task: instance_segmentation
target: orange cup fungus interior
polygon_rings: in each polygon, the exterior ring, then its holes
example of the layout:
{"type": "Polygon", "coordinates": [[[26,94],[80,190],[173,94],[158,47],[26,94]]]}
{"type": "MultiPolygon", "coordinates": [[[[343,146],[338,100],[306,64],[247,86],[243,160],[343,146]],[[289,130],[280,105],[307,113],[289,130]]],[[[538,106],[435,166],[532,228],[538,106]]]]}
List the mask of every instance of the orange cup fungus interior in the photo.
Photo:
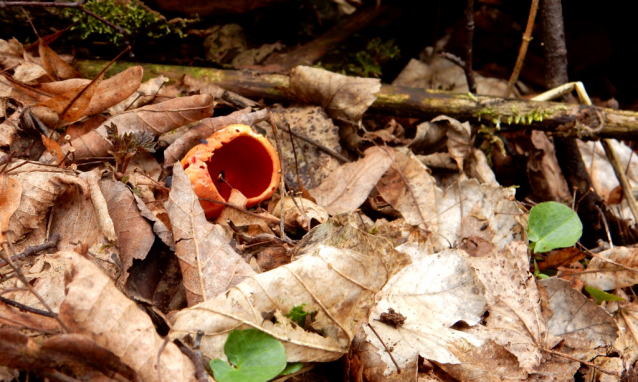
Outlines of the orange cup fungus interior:
{"type": "MultiPolygon", "coordinates": [[[[247,203],[248,207],[255,205],[271,197],[278,187],[280,179],[280,162],[276,151],[267,139],[261,135],[254,133],[251,127],[244,125],[237,124],[228,126],[207,138],[205,143],[196,146],[190,150],[181,162],[197,196],[202,198],[227,202],[231,192],[231,186],[239,191],[248,199],[247,203]]],[[[216,219],[223,209],[224,205],[199,199],[208,220],[216,219]]]]}

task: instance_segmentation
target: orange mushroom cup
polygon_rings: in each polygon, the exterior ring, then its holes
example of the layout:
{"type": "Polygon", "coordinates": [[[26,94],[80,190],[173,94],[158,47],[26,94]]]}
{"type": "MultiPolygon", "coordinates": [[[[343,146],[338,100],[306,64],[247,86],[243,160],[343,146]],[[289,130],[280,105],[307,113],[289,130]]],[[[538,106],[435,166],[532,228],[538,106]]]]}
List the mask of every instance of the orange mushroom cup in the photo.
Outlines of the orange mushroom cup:
{"type": "MultiPolygon", "coordinates": [[[[201,198],[227,202],[231,192],[231,186],[241,192],[247,199],[247,207],[255,205],[271,197],[278,187],[280,180],[280,161],[276,151],[267,139],[261,135],[254,133],[251,127],[239,124],[235,124],[218,131],[205,140],[206,142],[192,148],[181,161],[183,167],[190,180],[196,195],[201,198]]],[[[224,208],[222,204],[199,199],[208,220],[215,220],[224,208]]]]}

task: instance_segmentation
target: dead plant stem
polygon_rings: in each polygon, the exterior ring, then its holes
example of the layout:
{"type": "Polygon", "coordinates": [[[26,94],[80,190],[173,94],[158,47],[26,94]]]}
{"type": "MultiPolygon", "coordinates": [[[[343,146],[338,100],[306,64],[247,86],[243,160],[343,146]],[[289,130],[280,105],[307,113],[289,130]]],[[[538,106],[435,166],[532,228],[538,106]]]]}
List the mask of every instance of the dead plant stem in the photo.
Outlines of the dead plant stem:
{"type": "Polygon", "coordinates": [[[517,59],[514,69],[508,83],[504,97],[508,97],[512,92],[513,88],[517,81],[523,66],[529,44],[532,39],[532,33],[538,8],[539,0],[532,0],[526,29],[522,38],[522,41],[517,59]]]}

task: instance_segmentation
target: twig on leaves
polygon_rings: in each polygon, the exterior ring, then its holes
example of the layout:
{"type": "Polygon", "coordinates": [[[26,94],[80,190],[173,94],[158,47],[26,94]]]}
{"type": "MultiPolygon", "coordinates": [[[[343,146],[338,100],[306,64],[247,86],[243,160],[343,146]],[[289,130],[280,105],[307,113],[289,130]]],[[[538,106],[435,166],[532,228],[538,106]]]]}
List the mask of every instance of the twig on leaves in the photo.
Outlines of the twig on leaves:
{"type": "Polygon", "coordinates": [[[397,373],[401,375],[401,370],[398,364],[394,358],[392,354],[392,353],[376,331],[370,323],[367,323],[368,326],[373,332],[379,340],[385,349],[397,369],[397,373]]]}
{"type": "Polygon", "coordinates": [[[200,351],[194,351],[190,348],[182,343],[178,340],[173,341],[178,347],[181,351],[184,354],[194,363],[195,369],[195,374],[198,382],[208,382],[208,376],[203,366],[202,355],[200,351]]]}
{"type": "Polygon", "coordinates": [[[532,0],[527,24],[526,29],[522,38],[522,41],[517,59],[514,69],[508,83],[506,91],[503,97],[508,97],[512,92],[514,86],[518,79],[521,70],[523,66],[526,55],[527,50],[529,43],[532,39],[532,32],[538,8],[539,0],[532,0]]]}
{"type": "Polygon", "coordinates": [[[340,154],[327,147],[326,147],[315,141],[289,129],[286,127],[282,127],[281,129],[286,132],[293,136],[306,142],[316,147],[321,151],[322,151],[345,163],[351,162],[351,160],[340,154]]]}
{"type": "Polygon", "coordinates": [[[0,301],[7,305],[15,307],[21,310],[43,316],[48,317],[57,318],[57,314],[48,311],[42,310],[28,306],[6,298],[1,296],[0,297],[0,301]]]}
{"type": "Polygon", "coordinates": [[[158,382],[162,382],[162,376],[160,364],[160,359],[161,355],[169,341],[169,337],[167,336],[164,340],[158,352],[156,360],[156,367],[158,375],[158,382]]]}
{"type": "Polygon", "coordinates": [[[280,161],[280,187],[281,207],[280,230],[280,235],[283,240],[286,236],[284,228],[284,217],[285,213],[284,208],[284,202],[286,193],[284,175],[285,174],[284,167],[283,154],[279,137],[277,125],[273,115],[272,110],[269,114],[269,117],[273,133],[275,139],[280,161]]]}
{"type": "MultiPolygon", "coordinates": [[[[49,240],[44,243],[38,245],[30,246],[20,253],[16,255],[11,258],[12,261],[21,261],[28,257],[38,253],[44,250],[56,247],[61,238],[60,234],[56,233],[49,238],[49,240]]],[[[5,260],[0,260],[0,268],[8,264],[5,260]]]]}
{"type": "Polygon", "coordinates": [[[561,357],[574,361],[593,368],[602,372],[606,374],[612,375],[620,377],[620,373],[615,372],[613,371],[609,371],[604,369],[599,366],[587,361],[556,351],[549,349],[543,348],[541,347],[542,351],[561,357]]]}

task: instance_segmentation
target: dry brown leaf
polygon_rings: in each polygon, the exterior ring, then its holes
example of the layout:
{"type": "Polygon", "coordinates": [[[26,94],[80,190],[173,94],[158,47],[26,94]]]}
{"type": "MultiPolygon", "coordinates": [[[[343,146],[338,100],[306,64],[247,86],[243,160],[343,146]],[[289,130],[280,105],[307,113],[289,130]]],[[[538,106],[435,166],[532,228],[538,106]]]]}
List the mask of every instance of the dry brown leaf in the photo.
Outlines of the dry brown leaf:
{"type": "Polygon", "coordinates": [[[92,81],[88,79],[78,78],[73,78],[71,79],[64,80],[53,82],[43,83],[35,85],[34,88],[50,94],[53,96],[60,95],[70,91],[76,88],[88,85],[92,81]]]}
{"type": "Polygon", "coordinates": [[[175,317],[175,323],[170,334],[171,338],[194,337],[199,329],[205,331],[200,347],[206,357],[226,359],[223,348],[229,331],[234,329],[257,328],[280,340],[285,346],[288,362],[324,362],[337,359],[347,352],[356,331],[366,320],[374,304],[375,296],[390,278],[409,263],[408,257],[395,251],[386,239],[372,236],[356,228],[357,214],[343,215],[336,217],[310,231],[304,238],[299,248],[303,248],[299,260],[247,279],[214,299],[179,312],[175,317]],[[317,311],[312,329],[323,334],[306,331],[284,316],[293,308],[302,304],[307,312],[317,311]],[[269,320],[268,316],[276,318],[276,324],[269,320]]]}
{"type": "Polygon", "coordinates": [[[41,39],[38,45],[39,55],[41,59],[43,68],[54,81],[75,78],[82,78],[79,72],[65,61],[45,43],[41,39]]]}
{"type": "Polygon", "coordinates": [[[627,270],[619,270],[615,263],[624,265],[626,267],[636,269],[638,265],[638,249],[625,247],[615,247],[600,253],[590,261],[587,269],[589,273],[580,274],[575,276],[586,285],[602,290],[612,290],[632,286],[638,283],[638,274],[627,270]],[[613,261],[613,263],[604,260],[599,257],[613,261]],[[595,271],[600,269],[600,273],[595,271]]]}
{"type": "MultiPolygon", "coordinates": [[[[281,146],[281,156],[284,162],[284,175],[290,184],[297,184],[297,176],[304,188],[309,189],[317,187],[334,171],[339,167],[340,163],[337,159],[304,140],[294,137],[294,147],[297,160],[296,162],[290,134],[283,129],[289,129],[339,154],[343,154],[342,148],[339,142],[339,132],[338,128],[320,107],[312,106],[296,106],[285,108],[278,108],[274,114],[278,123],[284,125],[278,129],[281,146]]],[[[274,138],[270,124],[266,130],[270,140],[274,143],[274,138]]]]}
{"type": "Polygon", "coordinates": [[[5,147],[11,147],[17,135],[19,121],[21,113],[15,112],[9,117],[4,119],[4,120],[0,125],[0,148],[5,147]]]}
{"type": "Polygon", "coordinates": [[[4,40],[0,39],[0,64],[4,69],[13,68],[19,64],[24,61],[23,55],[24,51],[22,44],[19,43],[17,39],[13,38],[8,40],[4,40]]]}
{"type": "Polygon", "coordinates": [[[60,118],[57,113],[53,110],[45,106],[32,106],[30,109],[30,113],[36,117],[48,127],[48,128],[53,129],[57,128],[59,123],[60,118]]]}
{"type": "Polygon", "coordinates": [[[10,219],[19,206],[22,192],[22,187],[19,181],[8,176],[6,174],[0,173],[0,244],[1,244],[7,241],[3,233],[8,229],[10,219]]]}
{"type": "Polygon", "coordinates": [[[179,259],[189,306],[205,301],[214,301],[216,296],[255,274],[252,269],[230,246],[217,231],[214,224],[209,223],[206,219],[198,198],[193,191],[190,180],[178,161],[173,167],[173,177],[172,186],[166,207],[171,223],[176,244],[176,254],[179,259]]]}
{"type": "Polygon", "coordinates": [[[35,88],[17,80],[6,73],[2,71],[1,75],[2,74],[7,81],[16,90],[18,94],[11,93],[13,98],[19,97],[21,102],[23,102],[28,105],[31,105],[33,100],[41,102],[44,102],[50,99],[52,95],[41,90],[35,88]]]}
{"type": "Polygon", "coordinates": [[[148,104],[155,99],[156,95],[158,95],[160,90],[165,83],[169,81],[164,75],[162,75],[150,79],[140,84],[136,91],[129,96],[129,97],[108,109],[108,113],[111,115],[117,115],[128,110],[133,110],[139,108],[148,104]]]}
{"type": "Polygon", "coordinates": [[[35,106],[45,106],[55,111],[59,116],[61,120],[68,122],[73,122],[85,115],[85,112],[89,106],[101,82],[104,74],[100,74],[97,78],[87,85],[78,87],[60,95],[58,95],[44,102],[38,104],[35,106]]]}
{"type": "Polygon", "coordinates": [[[22,187],[22,193],[19,207],[9,221],[9,230],[14,232],[13,240],[18,240],[41,223],[46,217],[50,209],[61,195],[70,187],[78,186],[84,193],[89,192],[86,183],[71,171],[65,169],[29,163],[24,166],[22,160],[12,161],[10,168],[17,168],[8,176],[19,181],[22,187]]]}
{"type": "Polygon", "coordinates": [[[537,262],[538,270],[541,271],[548,269],[556,269],[560,266],[568,266],[572,263],[580,260],[586,257],[585,253],[578,249],[573,247],[565,248],[559,250],[550,252],[546,260],[537,262]]]}
{"type": "Polygon", "coordinates": [[[142,216],[138,207],[132,191],[121,182],[109,179],[104,179],[99,182],[101,191],[107,203],[109,214],[113,222],[118,241],[118,245],[120,252],[120,261],[122,264],[122,283],[125,283],[128,277],[128,271],[132,264],[134,259],[142,260],[146,257],[155,240],[155,236],[150,223],[142,216]]]}
{"type": "Polygon", "coordinates": [[[44,316],[26,312],[22,312],[16,308],[7,305],[3,303],[0,303],[0,326],[5,327],[26,328],[43,332],[55,332],[61,330],[58,322],[52,317],[46,317],[44,316]]]}
{"type": "Polygon", "coordinates": [[[381,89],[380,79],[352,77],[327,71],[322,69],[305,66],[298,66],[291,70],[289,88],[292,93],[306,103],[321,106],[333,120],[342,120],[357,123],[361,120],[363,114],[376,99],[376,95],[381,89]]]}
{"type": "Polygon", "coordinates": [[[44,135],[41,135],[42,142],[49,152],[55,157],[57,161],[62,167],[66,167],[63,162],[64,158],[64,154],[59,144],[55,141],[49,138],[44,135]]]}
{"type": "Polygon", "coordinates": [[[371,147],[364,152],[365,156],[356,162],[344,164],[336,170],[319,186],[310,190],[310,194],[317,200],[317,204],[326,209],[327,212],[334,215],[342,212],[355,210],[365,201],[369,194],[382,176],[392,164],[392,160],[389,154],[381,148],[375,147],[371,147]]]}
{"type": "Polygon", "coordinates": [[[534,194],[544,201],[566,201],[572,199],[567,183],[563,175],[557,160],[555,153],[554,145],[549,140],[545,132],[538,130],[532,130],[530,138],[531,142],[536,150],[531,151],[528,156],[527,169],[530,185],[534,194]]]}
{"type": "MultiPolygon", "coordinates": [[[[122,113],[108,120],[96,129],[72,141],[72,146],[76,149],[75,158],[82,158],[94,156],[105,156],[112,147],[111,143],[107,139],[106,127],[112,123],[118,126],[118,133],[122,134],[130,132],[137,133],[145,131],[150,133],[154,136],[158,136],[165,132],[170,131],[179,127],[210,116],[214,108],[214,100],[208,95],[197,95],[172,99],[161,103],[122,113]]],[[[65,145],[62,149],[67,152],[69,145],[65,145]]]]}
{"type": "Polygon", "coordinates": [[[163,221],[158,218],[153,212],[151,212],[142,199],[137,196],[138,195],[133,195],[134,197],[141,216],[142,216],[152,223],[153,231],[169,248],[170,250],[175,251],[175,245],[172,232],[167,228],[163,221]]]}
{"type": "Polygon", "coordinates": [[[74,252],[59,252],[59,256],[69,259],[71,265],[67,277],[66,298],[60,309],[59,317],[72,332],[82,334],[92,339],[99,345],[111,351],[136,372],[141,380],[147,382],[156,382],[161,374],[163,381],[173,381],[196,382],[194,365],[173,343],[169,342],[158,357],[163,341],[157,333],[151,319],[137,307],[136,303],[128,299],[117,289],[112,280],[101,271],[98,267],[74,252]]]}
{"type": "Polygon", "coordinates": [[[407,155],[395,149],[392,155],[394,156],[394,163],[382,177],[376,187],[379,193],[392,207],[400,212],[407,223],[416,226],[422,225],[422,229],[428,227],[430,219],[437,215],[436,202],[436,182],[427,169],[412,153],[407,155]]]}
{"type": "Polygon", "coordinates": [[[113,222],[108,212],[108,206],[99,186],[99,181],[101,177],[102,170],[98,168],[82,174],[79,176],[87,182],[91,197],[91,201],[96,215],[97,220],[102,232],[109,241],[113,242],[117,240],[117,236],[115,230],[113,222]]]}
{"type": "Polygon", "coordinates": [[[625,365],[625,369],[629,370],[638,359],[638,307],[635,303],[623,305],[614,315],[619,329],[619,336],[614,344],[614,348],[622,354],[625,365]]]}
{"type": "Polygon", "coordinates": [[[126,99],[133,94],[140,86],[143,75],[143,68],[140,66],[133,66],[103,81],[98,85],[94,95],[88,106],[84,111],[83,116],[88,116],[100,113],[126,99]]]}
{"type": "MultiPolygon", "coordinates": [[[[284,218],[285,222],[292,226],[300,227],[307,231],[319,224],[323,224],[328,220],[329,216],[327,212],[323,208],[308,200],[300,197],[294,197],[287,196],[284,200],[283,206],[284,210],[284,218]]],[[[272,212],[276,217],[281,217],[281,203],[278,202],[272,212]]]]}
{"type": "Polygon", "coordinates": [[[448,151],[451,157],[456,161],[461,172],[464,170],[464,161],[470,157],[471,153],[471,127],[469,122],[462,123],[452,118],[445,116],[439,116],[432,120],[433,123],[443,123],[446,129],[448,151]]]}
{"type": "Polygon", "coordinates": [[[245,226],[258,226],[257,230],[261,233],[271,233],[272,231],[268,225],[268,218],[272,222],[276,217],[266,212],[259,212],[258,215],[261,215],[263,218],[247,214],[241,211],[246,211],[247,199],[238,189],[232,189],[227,203],[238,208],[224,208],[215,222],[220,225],[228,226],[228,220],[229,220],[238,227],[245,226]]]}

